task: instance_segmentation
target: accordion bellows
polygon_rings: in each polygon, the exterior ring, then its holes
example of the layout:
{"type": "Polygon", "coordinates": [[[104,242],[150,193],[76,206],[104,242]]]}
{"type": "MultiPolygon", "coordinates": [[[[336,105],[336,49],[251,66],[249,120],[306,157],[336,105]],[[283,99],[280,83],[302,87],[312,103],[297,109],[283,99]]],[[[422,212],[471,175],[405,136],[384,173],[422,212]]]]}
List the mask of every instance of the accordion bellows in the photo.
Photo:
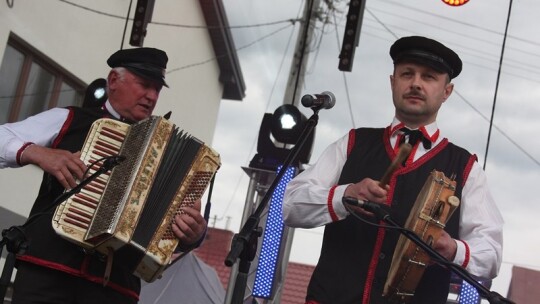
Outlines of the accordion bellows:
{"type": "Polygon", "coordinates": [[[154,116],[132,125],[109,119],[98,119],[91,127],[81,153],[81,158],[89,167],[89,176],[97,171],[105,157],[119,155],[127,158],[108,173],[103,174],[57,207],[52,224],[57,234],[70,241],[88,250],[108,255],[120,249],[128,252],[128,260],[121,261],[132,268],[135,275],[148,282],[156,280],[170,263],[172,255],[179,244],[179,240],[174,235],[171,228],[173,217],[182,211],[182,207],[193,205],[196,200],[201,198],[217,170],[221,166],[219,154],[194,137],[180,130],[174,124],[161,117],[154,116]]]}

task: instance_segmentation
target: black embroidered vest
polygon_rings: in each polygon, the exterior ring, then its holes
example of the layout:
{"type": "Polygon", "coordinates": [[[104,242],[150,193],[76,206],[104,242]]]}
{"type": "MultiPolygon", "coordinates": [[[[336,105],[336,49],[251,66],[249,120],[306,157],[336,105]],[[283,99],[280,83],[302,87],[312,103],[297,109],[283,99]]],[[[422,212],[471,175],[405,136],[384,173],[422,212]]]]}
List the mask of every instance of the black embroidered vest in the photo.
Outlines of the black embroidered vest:
{"type": "MultiPolygon", "coordinates": [[[[400,235],[398,232],[375,227],[350,216],[345,219],[326,225],[323,240],[320,258],[309,284],[307,299],[312,299],[322,303],[387,303],[382,294],[395,246],[400,235]]],[[[446,139],[412,164],[396,170],[389,183],[388,201],[391,206],[391,218],[401,225],[404,225],[417,196],[432,170],[442,171],[447,176],[456,175],[457,187],[455,194],[459,199],[468,172],[467,167],[473,156],[463,149],[450,143],[446,139]]],[[[356,183],[365,178],[380,179],[390,164],[395,154],[390,146],[388,137],[389,129],[379,129],[362,128],[351,131],[350,137],[354,142],[342,171],[338,184],[356,183]]],[[[449,285],[450,273],[441,267],[435,265],[427,268],[415,294],[413,303],[446,303],[449,285]]],[[[458,239],[459,210],[456,210],[445,229],[452,237],[458,239]]]]}

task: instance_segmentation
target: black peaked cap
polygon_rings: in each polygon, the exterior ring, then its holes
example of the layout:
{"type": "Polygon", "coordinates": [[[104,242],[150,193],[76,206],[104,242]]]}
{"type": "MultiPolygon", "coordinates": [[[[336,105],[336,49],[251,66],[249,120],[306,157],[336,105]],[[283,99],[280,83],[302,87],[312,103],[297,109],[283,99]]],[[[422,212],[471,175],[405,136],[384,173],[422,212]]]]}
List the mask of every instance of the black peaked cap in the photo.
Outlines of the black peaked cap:
{"type": "Polygon", "coordinates": [[[410,36],[398,39],[390,48],[390,55],[395,64],[400,62],[409,61],[415,62],[429,66],[438,71],[445,72],[453,79],[459,75],[462,69],[462,62],[458,55],[454,51],[437,41],[425,37],[417,36],[410,36]]]}
{"type": "Polygon", "coordinates": [[[142,47],[140,48],[124,49],[118,51],[111,55],[107,61],[107,63],[111,68],[120,67],[124,67],[137,75],[157,82],[167,87],[168,87],[165,81],[165,73],[168,60],[167,54],[163,51],[155,48],[142,47]]]}

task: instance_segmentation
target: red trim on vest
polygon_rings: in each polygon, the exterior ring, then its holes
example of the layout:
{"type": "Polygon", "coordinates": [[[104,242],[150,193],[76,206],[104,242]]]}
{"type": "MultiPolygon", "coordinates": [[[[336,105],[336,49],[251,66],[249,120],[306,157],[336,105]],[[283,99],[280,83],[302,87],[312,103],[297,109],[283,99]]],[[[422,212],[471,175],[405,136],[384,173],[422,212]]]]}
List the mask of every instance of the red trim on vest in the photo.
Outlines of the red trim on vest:
{"type": "Polygon", "coordinates": [[[349,132],[348,144],[347,149],[347,157],[349,156],[355,144],[355,135],[356,133],[354,129],[351,129],[349,132]]]}
{"type": "Polygon", "coordinates": [[[405,125],[405,124],[401,122],[399,123],[392,128],[391,125],[386,128],[389,130],[389,135],[393,134],[398,130],[406,126],[405,125]]]}
{"type": "MultiPolygon", "coordinates": [[[[377,234],[377,238],[375,243],[373,249],[372,257],[368,268],[368,272],[366,278],[362,300],[362,304],[368,304],[370,301],[371,291],[381,251],[385,235],[385,229],[380,228],[377,234]]],[[[394,193],[396,180],[398,175],[402,172],[410,171],[412,167],[408,167],[404,167],[398,168],[391,178],[389,182],[390,189],[387,196],[387,200],[386,204],[391,204],[394,193]]],[[[396,156],[396,152],[391,145],[389,140],[392,133],[392,128],[388,126],[383,134],[383,141],[386,150],[391,159],[392,159],[396,156]]],[[[443,145],[439,145],[440,147],[445,146],[443,145]]],[[[430,153],[431,151],[427,152],[430,153]]]]}
{"type": "Polygon", "coordinates": [[[327,202],[328,211],[331,217],[332,221],[338,221],[339,219],[337,216],[333,207],[333,203],[332,203],[335,190],[337,186],[337,185],[332,187],[331,188],[328,195],[327,202]]]}
{"type": "Polygon", "coordinates": [[[33,142],[27,142],[17,151],[16,158],[16,163],[20,166],[22,166],[21,162],[21,158],[23,154],[24,151],[30,146],[34,144],[33,142]]]}
{"type": "MultiPolygon", "coordinates": [[[[377,235],[377,238],[373,248],[373,252],[371,260],[369,265],[364,288],[364,292],[362,298],[362,304],[368,304],[370,301],[371,291],[376,270],[385,235],[385,229],[379,227],[377,235]]],[[[391,160],[396,156],[396,150],[394,150],[390,143],[390,137],[392,133],[391,126],[388,126],[383,133],[383,143],[388,154],[391,160]]],[[[391,178],[389,183],[390,187],[389,192],[387,196],[387,200],[386,204],[392,201],[392,198],[396,181],[397,172],[403,168],[400,168],[393,174],[391,178]]],[[[399,123],[396,127],[399,127],[399,123]]]]}
{"type": "MultiPolygon", "coordinates": [[[[426,163],[429,159],[436,155],[447,146],[449,142],[447,138],[444,138],[438,145],[428,151],[422,156],[414,162],[410,163],[407,162],[407,166],[399,168],[396,171],[396,175],[403,174],[414,170],[426,163]]],[[[413,154],[412,151],[411,154],[413,154]]]]}
{"type": "Polygon", "coordinates": [[[404,136],[403,132],[402,134],[398,134],[396,140],[394,147],[395,154],[397,154],[399,150],[400,144],[400,143],[402,140],[404,136]]]}
{"type": "Polygon", "coordinates": [[[465,184],[472,169],[472,167],[477,160],[477,156],[474,154],[475,155],[471,155],[471,156],[465,168],[464,167],[463,178],[463,182],[462,186],[463,188],[465,184]]]}
{"type": "MultiPolygon", "coordinates": [[[[389,127],[388,126],[383,134],[383,143],[386,151],[389,158],[393,160],[397,155],[398,150],[391,147],[390,143],[390,139],[391,133],[392,135],[394,131],[389,127]]],[[[390,187],[388,191],[387,200],[386,204],[388,204],[389,205],[392,200],[393,195],[396,181],[397,177],[397,174],[392,174],[392,175],[388,183],[390,187]]],[[[400,170],[396,170],[395,173],[396,173],[400,170]]]]}
{"type": "Polygon", "coordinates": [[[379,257],[382,247],[385,234],[385,228],[379,228],[378,231],[376,243],[375,242],[372,258],[369,266],[365,284],[364,289],[362,304],[366,304],[370,303],[370,298],[372,286],[375,274],[379,259],[379,257]]]}
{"type": "MultiPolygon", "coordinates": [[[[413,161],[415,153],[419,145],[415,145],[415,146],[411,152],[409,158],[406,162],[406,166],[402,166],[395,171],[390,180],[389,185],[392,185],[392,181],[396,179],[398,175],[404,174],[414,170],[423,165],[430,159],[446,148],[449,142],[447,138],[443,138],[439,144],[426,152],[425,154],[415,161],[413,161]]],[[[390,137],[393,131],[397,126],[392,129],[389,127],[387,127],[383,135],[383,142],[386,150],[390,159],[394,159],[399,149],[395,149],[391,146],[390,141],[390,137]]],[[[439,135],[439,130],[436,131],[432,137],[434,141],[438,139],[439,135]]],[[[470,168],[469,170],[466,172],[470,172],[470,168]]],[[[470,165],[472,168],[472,163],[470,165]]]]}
{"type": "Polygon", "coordinates": [[[81,272],[85,273],[89,270],[88,269],[90,262],[90,256],[88,255],[86,255],[80,267],[81,267],[81,272]]]}
{"type": "Polygon", "coordinates": [[[412,148],[410,153],[408,157],[405,162],[405,166],[409,166],[413,163],[414,157],[418,148],[421,143],[419,140],[412,148]]]}
{"type": "Polygon", "coordinates": [[[313,300],[308,300],[304,303],[307,304],[322,304],[320,302],[313,300]]]}
{"type": "Polygon", "coordinates": [[[431,141],[433,143],[435,143],[438,138],[440,134],[440,130],[438,128],[436,131],[431,137],[425,127],[426,126],[423,126],[419,128],[419,129],[425,137],[431,141]]]}
{"type": "Polygon", "coordinates": [[[393,159],[397,153],[397,149],[393,149],[395,148],[390,145],[390,138],[393,133],[392,131],[389,125],[389,127],[387,127],[383,133],[383,144],[388,155],[390,159],[393,159]]]}
{"type": "MultiPolygon", "coordinates": [[[[84,266],[81,270],[74,269],[61,264],[52,262],[42,259],[27,255],[19,256],[18,255],[17,259],[23,261],[31,263],[37,265],[64,272],[74,276],[76,276],[98,284],[103,284],[103,278],[91,275],[85,272],[86,270],[84,266]]],[[[106,286],[124,295],[135,299],[139,302],[139,295],[134,291],[109,281],[106,286]]]]}
{"type": "Polygon", "coordinates": [[[68,116],[61,129],[59,133],[53,142],[51,146],[51,148],[56,148],[56,147],[60,142],[67,131],[73,120],[74,114],[73,110],[70,108],[68,108],[69,112],[68,116]]]}
{"type": "Polygon", "coordinates": [[[469,246],[465,241],[461,240],[458,241],[462,242],[465,246],[465,258],[461,266],[464,268],[466,268],[468,265],[470,261],[470,250],[469,246]]]}

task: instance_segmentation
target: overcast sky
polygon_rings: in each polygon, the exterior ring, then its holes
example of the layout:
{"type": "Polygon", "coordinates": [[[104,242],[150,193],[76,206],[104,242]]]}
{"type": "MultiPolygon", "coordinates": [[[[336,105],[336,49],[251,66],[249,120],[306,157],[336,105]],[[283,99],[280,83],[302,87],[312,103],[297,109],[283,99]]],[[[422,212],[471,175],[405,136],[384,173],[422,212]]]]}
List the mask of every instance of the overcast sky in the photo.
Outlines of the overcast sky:
{"type": "MultiPolygon", "coordinates": [[[[455,91],[439,112],[438,123],[442,133],[452,141],[478,155],[479,163],[484,165],[490,120],[492,116],[504,35],[510,0],[471,0],[462,7],[451,7],[438,0],[420,0],[396,1],[368,0],[352,72],[340,72],[337,67],[347,8],[345,1],[337,2],[342,11],[330,16],[331,24],[317,23],[303,85],[300,89],[303,95],[332,91],[338,100],[334,108],[321,111],[311,161],[315,162],[324,148],[353,128],[364,126],[385,127],[391,122],[394,111],[391,99],[389,76],[392,71],[392,63],[387,51],[394,41],[401,36],[420,35],[439,40],[457,52],[464,62],[463,73],[454,80],[455,91]]],[[[494,290],[506,287],[511,264],[540,270],[540,228],[535,224],[540,214],[540,203],[536,190],[540,181],[540,142],[538,134],[540,106],[540,2],[535,0],[513,1],[496,101],[486,166],[489,185],[505,220],[503,266],[499,283],[494,281],[494,290]]],[[[224,100],[221,106],[213,146],[221,154],[223,165],[218,174],[214,188],[212,213],[219,219],[209,224],[237,232],[240,228],[249,180],[243,170],[254,155],[260,123],[265,112],[272,112],[283,103],[292,103],[283,99],[299,25],[280,21],[299,18],[305,5],[304,1],[276,0],[224,0],[246,85],[246,98],[241,102],[224,100]]],[[[296,229],[291,261],[315,265],[318,257],[323,229],[296,229]]],[[[308,118],[313,113],[309,110],[301,109],[308,118]]]]}

